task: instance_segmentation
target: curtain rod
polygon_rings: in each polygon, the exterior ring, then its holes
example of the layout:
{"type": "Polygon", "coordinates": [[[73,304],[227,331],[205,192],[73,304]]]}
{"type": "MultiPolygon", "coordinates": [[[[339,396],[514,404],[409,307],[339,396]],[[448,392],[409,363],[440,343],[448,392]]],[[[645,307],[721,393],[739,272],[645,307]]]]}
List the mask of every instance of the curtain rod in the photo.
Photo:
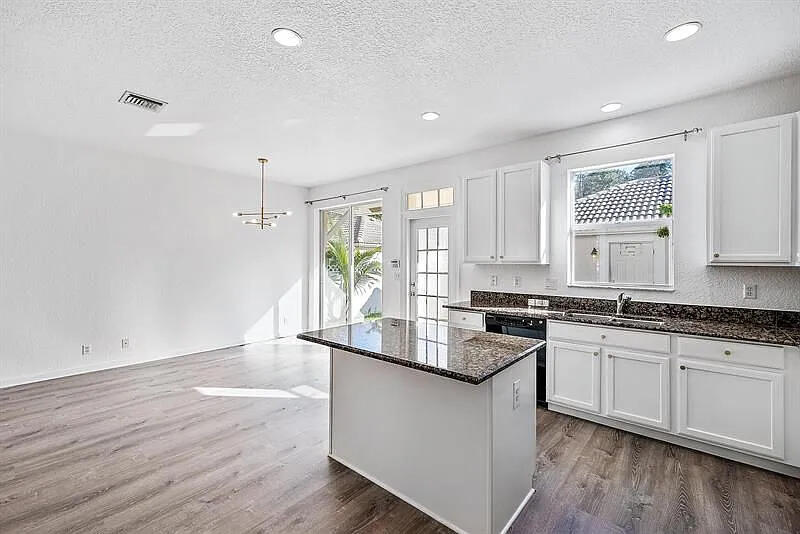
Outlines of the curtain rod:
{"type": "Polygon", "coordinates": [[[389,190],[389,186],[383,186],[383,187],[372,189],[351,193],[316,199],[304,201],[306,205],[313,205],[313,203],[318,202],[330,200],[340,198],[346,200],[348,196],[352,196],[364,194],[372,192],[380,191],[384,191],[384,192],[389,190]]]}
{"type": "Polygon", "coordinates": [[[593,148],[562,154],[556,154],[545,157],[544,160],[548,162],[552,160],[555,160],[560,163],[562,158],[564,157],[587,153],[626,146],[647,142],[678,136],[684,136],[684,141],[688,140],[688,135],[701,133],[704,129],[697,127],[691,129],[653,137],[616,144],[593,148]]]}

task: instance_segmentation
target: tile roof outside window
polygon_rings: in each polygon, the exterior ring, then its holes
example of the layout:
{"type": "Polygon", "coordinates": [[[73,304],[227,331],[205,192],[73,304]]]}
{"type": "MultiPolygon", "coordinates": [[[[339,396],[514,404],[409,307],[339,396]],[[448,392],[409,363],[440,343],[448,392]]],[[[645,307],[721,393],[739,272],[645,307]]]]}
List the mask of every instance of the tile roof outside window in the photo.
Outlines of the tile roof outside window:
{"type": "Polygon", "coordinates": [[[609,188],[576,200],[574,206],[575,222],[579,224],[630,222],[663,218],[659,209],[662,204],[672,204],[672,174],[657,176],[652,176],[629,181],[609,188]]]}

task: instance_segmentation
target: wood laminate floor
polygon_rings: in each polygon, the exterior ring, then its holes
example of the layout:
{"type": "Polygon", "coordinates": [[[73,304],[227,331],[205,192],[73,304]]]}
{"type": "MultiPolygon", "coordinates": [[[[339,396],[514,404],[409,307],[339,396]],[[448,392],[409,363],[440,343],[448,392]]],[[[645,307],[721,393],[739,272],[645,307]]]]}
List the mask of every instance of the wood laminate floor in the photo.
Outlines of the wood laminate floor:
{"type": "MultiPolygon", "coordinates": [[[[428,533],[450,531],[372,483],[327,458],[327,427],[328,351],[293,339],[218,351],[0,390],[0,532],[75,533],[79,532],[362,533],[428,533]]],[[[539,410],[537,493],[514,524],[513,533],[683,533],[800,533],[800,481],[555,413],[539,410]]]]}

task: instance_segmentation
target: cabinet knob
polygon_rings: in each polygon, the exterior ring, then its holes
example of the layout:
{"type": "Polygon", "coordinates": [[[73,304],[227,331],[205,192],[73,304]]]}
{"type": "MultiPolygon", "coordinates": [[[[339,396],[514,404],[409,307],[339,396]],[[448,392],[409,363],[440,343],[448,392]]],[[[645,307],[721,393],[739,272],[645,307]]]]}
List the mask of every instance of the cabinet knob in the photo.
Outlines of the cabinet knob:
{"type": "Polygon", "coordinates": [[[593,356],[598,356],[599,354],[599,352],[593,352],[593,356]]]}
{"type": "Polygon", "coordinates": [[[606,339],[606,335],[605,334],[601,334],[601,339],[606,339]]]}
{"type": "Polygon", "coordinates": [[[680,366],[680,370],[686,370],[686,366],[682,365],[680,366]]]}
{"type": "Polygon", "coordinates": [[[613,354],[609,354],[606,356],[610,359],[614,358],[613,357],[613,354]]]}
{"type": "Polygon", "coordinates": [[[733,353],[729,350],[724,350],[724,354],[725,356],[729,356],[733,353]]]}
{"type": "Polygon", "coordinates": [[[719,257],[719,253],[714,253],[713,256],[714,258],[718,258],[719,257]]]}
{"type": "Polygon", "coordinates": [[[505,257],[502,255],[500,255],[499,258],[502,259],[505,257]]]}
{"type": "Polygon", "coordinates": [[[494,256],[492,255],[491,254],[490,259],[494,259],[494,256]]]}

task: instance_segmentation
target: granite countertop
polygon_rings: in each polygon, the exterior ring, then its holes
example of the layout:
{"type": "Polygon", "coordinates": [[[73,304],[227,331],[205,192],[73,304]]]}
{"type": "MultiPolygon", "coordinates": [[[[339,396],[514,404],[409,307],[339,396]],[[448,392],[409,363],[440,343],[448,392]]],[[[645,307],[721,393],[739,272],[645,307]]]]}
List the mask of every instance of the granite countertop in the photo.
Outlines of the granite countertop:
{"type": "MultiPolygon", "coordinates": [[[[610,325],[598,319],[563,315],[570,308],[550,307],[545,309],[514,306],[503,306],[473,305],[468,301],[446,304],[445,307],[456,310],[480,312],[519,317],[540,318],[600,326],[617,327],[668,333],[702,336],[725,339],[755,342],[779,345],[800,346],[800,324],[796,327],[719,320],[689,319],[670,317],[658,317],[664,321],[663,325],[649,324],[629,324],[610,325]]],[[[579,310],[584,313],[592,313],[592,310],[579,310]]]]}
{"type": "Polygon", "coordinates": [[[479,384],[544,346],[545,342],[541,340],[469,330],[437,323],[433,321],[417,322],[391,318],[385,318],[372,322],[366,322],[301,333],[296,336],[300,339],[442,376],[471,384],[479,384]]]}

